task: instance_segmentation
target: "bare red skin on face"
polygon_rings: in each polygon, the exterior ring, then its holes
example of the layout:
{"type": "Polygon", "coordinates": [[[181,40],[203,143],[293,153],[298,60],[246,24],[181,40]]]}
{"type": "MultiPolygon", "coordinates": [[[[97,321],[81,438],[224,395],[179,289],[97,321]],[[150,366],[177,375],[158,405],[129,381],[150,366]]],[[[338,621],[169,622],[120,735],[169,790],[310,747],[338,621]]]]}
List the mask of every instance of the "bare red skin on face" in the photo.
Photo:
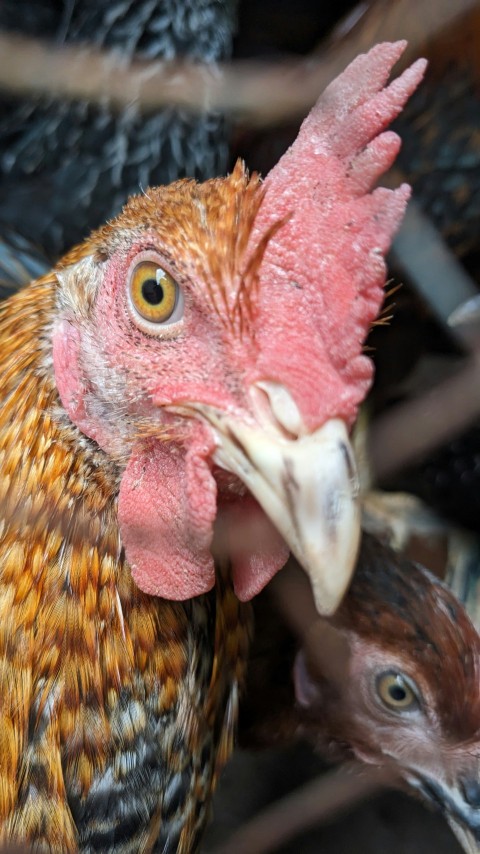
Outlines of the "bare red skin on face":
{"type": "MultiPolygon", "coordinates": [[[[212,472],[212,456],[216,443],[210,429],[199,421],[193,421],[182,445],[151,439],[135,443],[121,481],[118,510],[122,540],[134,579],[143,592],[173,600],[184,600],[209,591],[215,584],[214,562],[211,551],[214,523],[217,513],[217,484],[212,472]]],[[[257,594],[285,563],[288,558],[288,550],[283,540],[256,501],[248,495],[235,498],[228,497],[227,510],[222,519],[223,530],[221,537],[231,563],[235,591],[243,602],[257,594]]],[[[63,322],[54,335],[54,362],[58,389],[65,407],[79,428],[107,451],[109,443],[108,430],[86,411],[81,366],[81,340],[78,331],[69,323],[63,322]]]]}

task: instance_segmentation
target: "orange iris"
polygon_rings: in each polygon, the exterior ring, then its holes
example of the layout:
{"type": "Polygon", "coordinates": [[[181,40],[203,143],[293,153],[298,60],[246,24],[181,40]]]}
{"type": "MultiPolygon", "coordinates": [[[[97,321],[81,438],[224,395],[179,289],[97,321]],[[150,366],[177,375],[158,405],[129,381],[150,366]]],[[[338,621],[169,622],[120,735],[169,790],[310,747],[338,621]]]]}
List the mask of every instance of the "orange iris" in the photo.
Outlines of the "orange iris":
{"type": "Polygon", "coordinates": [[[172,315],[178,300],[179,287],[175,280],[155,262],[146,260],[139,263],[133,270],[130,282],[130,293],[133,306],[142,318],[154,323],[162,323],[168,320],[172,315]]]}

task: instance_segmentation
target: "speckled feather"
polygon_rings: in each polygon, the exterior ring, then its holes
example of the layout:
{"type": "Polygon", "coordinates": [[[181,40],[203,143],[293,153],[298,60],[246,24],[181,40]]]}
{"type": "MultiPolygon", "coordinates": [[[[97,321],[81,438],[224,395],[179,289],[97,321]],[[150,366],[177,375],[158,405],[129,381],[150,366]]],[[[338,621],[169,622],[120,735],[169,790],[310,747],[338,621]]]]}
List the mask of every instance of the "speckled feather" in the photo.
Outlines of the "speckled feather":
{"type": "Polygon", "coordinates": [[[171,603],[142,594],[133,582],[120,545],[116,518],[117,468],[62,415],[51,375],[48,333],[54,307],[56,282],[50,275],[2,304],[0,320],[3,403],[0,415],[1,504],[0,585],[0,825],[3,838],[36,841],[36,850],[69,851],[192,851],[207,817],[210,795],[219,764],[228,757],[234,730],[238,684],[242,681],[249,634],[249,614],[220,579],[214,593],[186,603],[171,603]]]}

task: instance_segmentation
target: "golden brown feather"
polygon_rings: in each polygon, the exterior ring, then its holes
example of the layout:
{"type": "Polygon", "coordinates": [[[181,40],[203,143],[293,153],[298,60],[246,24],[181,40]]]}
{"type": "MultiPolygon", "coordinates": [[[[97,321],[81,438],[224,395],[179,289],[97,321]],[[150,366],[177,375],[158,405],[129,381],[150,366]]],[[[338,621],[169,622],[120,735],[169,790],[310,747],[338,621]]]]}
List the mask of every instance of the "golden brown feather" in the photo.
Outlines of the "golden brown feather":
{"type": "MultiPolygon", "coordinates": [[[[249,635],[248,606],[242,606],[220,578],[215,594],[187,604],[167,602],[143,594],[135,585],[120,545],[116,512],[118,470],[94,444],[83,437],[63,415],[49,367],[48,335],[55,299],[56,279],[49,275],[0,306],[2,401],[0,413],[0,521],[0,822],[2,839],[35,841],[40,850],[72,852],[89,847],[79,838],[74,805],[84,803],[95,784],[108,770],[114,783],[122,783],[147,724],[146,704],[160,727],[172,712],[180,719],[183,746],[176,745],[174,736],[164,756],[164,779],[183,772],[187,756],[198,757],[181,804],[185,819],[179,835],[178,850],[187,852],[206,815],[213,783],[232,746],[236,710],[227,711],[229,692],[242,683],[249,635]],[[197,629],[203,633],[204,646],[198,643],[197,629]]],[[[102,838],[102,825],[91,820],[90,836],[97,832],[95,850],[150,851],[161,829],[163,817],[160,790],[154,808],[129,834],[102,838]]]]}

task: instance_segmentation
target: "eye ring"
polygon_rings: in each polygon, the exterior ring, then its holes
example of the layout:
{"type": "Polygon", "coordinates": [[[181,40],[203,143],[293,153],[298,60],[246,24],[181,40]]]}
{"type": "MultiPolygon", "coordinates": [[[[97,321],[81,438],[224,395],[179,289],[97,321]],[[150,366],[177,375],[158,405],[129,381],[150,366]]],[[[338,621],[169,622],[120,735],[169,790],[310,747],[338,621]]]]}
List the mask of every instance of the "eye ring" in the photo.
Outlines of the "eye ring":
{"type": "Polygon", "coordinates": [[[378,698],[383,705],[390,710],[398,713],[409,712],[420,708],[419,692],[415,683],[402,673],[397,671],[389,670],[378,675],[375,681],[375,685],[378,698]]]}
{"type": "Polygon", "coordinates": [[[178,283],[163,266],[159,258],[153,253],[141,253],[131,267],[127,277],[127,292],[131,315],[137,326],[144,331],[151,334],[158,334],[164,328],[179,322],[183,317],[184,306],[183,293],[178,283]]]}

